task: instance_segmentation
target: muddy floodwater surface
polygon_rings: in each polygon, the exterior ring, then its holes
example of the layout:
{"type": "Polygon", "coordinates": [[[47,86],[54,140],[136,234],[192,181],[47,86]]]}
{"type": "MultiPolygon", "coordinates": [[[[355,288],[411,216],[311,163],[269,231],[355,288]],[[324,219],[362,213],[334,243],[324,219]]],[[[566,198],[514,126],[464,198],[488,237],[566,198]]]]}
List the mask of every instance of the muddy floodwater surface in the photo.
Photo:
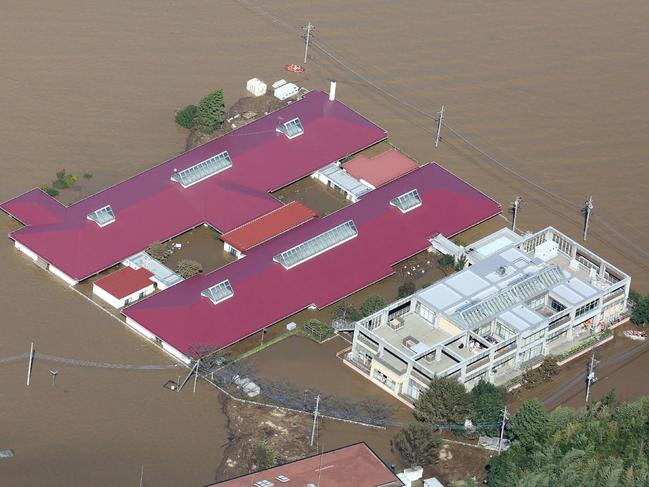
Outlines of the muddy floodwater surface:
{"type": "MultiPolygon", "coordinates": [[[[524,230],[552,224],[578,238],[582,219],[578,207],[592,193],[598,218],[593,220],[588,245],[632,275],[635,287],[649,292],[647,204],[649,114],[648,2],[633,0],[621,4],[599,0],[588,3],[543,0],[536,2],[397,2],[355,1],[308,2],[110,1],[27,2],[4,0],[0,20],[0,149],[0,201],[51,181],[60,168],[77,175],[90,170],[94,176],[60,195],[65,203],[81,198],[178,154],[185,148],[186,131],[173,124],[173,110],[194,102],[214,88],[224,88],[228,105],[244,95],[245,80],[256,76],[271,82],[284,77],[312,89],[326,89],[330,78],[338,79],[338,98],[388,130],[392,141],[421,162],[436,160],[506,206],[519,194],[525,199],[518,223],[524,230]],[[303,49],[299,36],[255,8],[258,4],[295,27],[313,21],[321,47],[416,109],[408,108],[362,81],[314,47],[304,75],[284,73],[283,65],[301,61],[303,49]],[[431,116],[445,104],[447,124],[440,147],[434,150],[431,116]],[[562,197],[550,196],[501,168],[501,162],[562,197]],[[460,134],[495,158],[487,159],[460,139],[460,134]]],[[[212,480],[228,439],[217,393],[204,386],[177,395],[161,387],[165,381],[178,375],[176,370],[151,371],[82,367],[36,360],[31,387],[25,387],[26,362],[0,363],[0,449],[14,449],[15,457],[0,460],[0,486],[136,485],[143,473],[146,486],[204,485],[212,480]]],[[[109,315],[17,253],[8,239],[0,243],[0,301],[2,334],[0,359],[28,352],[31,340],[43,354],[109,363],[170,364],[168,359],[109,315]]],[[[332,445],[382,434],[334,425],[326,432],[332,445]]],[[[0,227],[8,233],[16,224],[2,216],[0,227]]]]}

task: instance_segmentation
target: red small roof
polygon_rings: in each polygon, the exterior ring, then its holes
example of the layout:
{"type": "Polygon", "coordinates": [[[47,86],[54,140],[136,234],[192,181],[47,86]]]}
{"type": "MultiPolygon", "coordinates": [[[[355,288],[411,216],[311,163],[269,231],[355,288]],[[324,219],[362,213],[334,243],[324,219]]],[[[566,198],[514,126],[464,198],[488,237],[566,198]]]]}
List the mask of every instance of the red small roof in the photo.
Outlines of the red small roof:
{"type": "Polygon", "coordinates": [[[94,284],[118,299],[122,299],[146,288],[153,283],[150,278],[154,275],[149,270],[142,268],[136,270],[127,266],[109,275],[94,282],[94,284]]]}
{"type": "Polygon", "coordinates": [[[300,202],[293,201],[288,204],[270,212],[239,227],[221,236],[222,240],[241,252],[245,252],[250,249],[280,234],[312,219],[318,215],[300,202]]]}
{"type": "Polygon", "coordinates": [[[348,173],[357,179],[361,179],[369,183],[376,188],[396,179],[418,168],[416,163],[396,150],[392,149],[377,156],[370,158],[360,155],[345,163],[343,167],[348,173]]]}
{"type": "Polygon", "coordinates": [[[265,480],[276,486],[299,487],[310,485],[345,487],[383,487],[404,486],[398,478],[365,443],[359,443],[279,466],[226,481],[212,484],[212,487],[236,487],[258,485],[255,483],[265,480]]]}

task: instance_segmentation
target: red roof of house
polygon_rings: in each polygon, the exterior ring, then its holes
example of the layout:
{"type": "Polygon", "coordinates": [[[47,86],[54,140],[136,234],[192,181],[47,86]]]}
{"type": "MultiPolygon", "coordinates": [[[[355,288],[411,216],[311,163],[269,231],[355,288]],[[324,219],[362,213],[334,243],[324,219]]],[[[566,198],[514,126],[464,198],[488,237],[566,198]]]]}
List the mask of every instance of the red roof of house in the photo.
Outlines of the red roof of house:
{"type": "Polygon", "coordinates": [[[95,281],[94,284],[118,299],[122,299],[146,288],[154,282],[150,279],[153,275],[150,271],[144,268],[140,268],[136,270],[128,266],[121,269],[95,281]]]}
{"type": "Polygon", "coordinates": [[[318,215],[300,202],[293,201],[288,204],[270,212],[221,236],[221,240],[229,244],[241,252],[246,252],[250,249],[286,231],[310,220],[318,215]]]}
{"type": "Polygon", "coordinates": [[[430,247],[428,238],[439,233],[450,237],[500,213],[500,205],[496,202],[436,164],[428,164],[394,181],[364,195],[359,201],[322,218],[314,219],[251,249],[245,257],[207,274],[196,276],[128,308],[123,313],[178,350],[190,357],[197,347],[220,348],[236,342],[313,304],[322,308],[392,274],[392,266],[409,257],[430,247]],[[274,256],[349,220],[353,220],[359,232],[357,236],[290,269],[273,260],[274,256]],[[231,297],[216,304],[201,295],[202,291],[228,279],[234,292],[231,297]],[[416,188],[422,201],[421,205],[405,213],[390,204],[391,200],[416,188]]]}
{"type": "Polygon", "coordinates": [[[413,161],[396,150],[392,149],[377,156],[370,158],[360,155],[343,164],[343,168],[351,175],[358,179],[362,179],[377,188],[410,172],[417,169],[418,165],[413,161]]]}
{"type": "Polygon", "coordinates": [[[274,486],[303,487],[310,484],[324,486],[349,487],[392,487],[403,486],[403,484],[381,459],[364,443],[359,443],[286,464],[211,485],[211,487],[230,487],[253,486],[257,482],[264,480],[272,482],[274,486]],[[283,476],[290,480],[278,481],[277,476],[283,476]]]}
{"type": "Polygon", "coordinates": [[[23,228],[11,233],[11,237],[75,280],[82,280],[111,266],[146,248],[154,241],[163,241],[206,222],[223,234],[283,205],[268,193],[309,175],[328,164],[353,154],[386,138],[385,131],[338,101],[329,101],[327,93],[312,91],[299,100],[264,117],[67,207],[38,190],[33,190],[0,205],[3,210],[25,224],[23,228]],[[170,179],[176,170],[181,171],[227,150],[232,160],[232,167],[186,188],[170,179]],[[103,228],[86,218],[88,214],[109,204],[117,219],[103,228]],[[301,120],[305,133],[291,140],[276,130],[278,125],[297,117],[301,120]]]}

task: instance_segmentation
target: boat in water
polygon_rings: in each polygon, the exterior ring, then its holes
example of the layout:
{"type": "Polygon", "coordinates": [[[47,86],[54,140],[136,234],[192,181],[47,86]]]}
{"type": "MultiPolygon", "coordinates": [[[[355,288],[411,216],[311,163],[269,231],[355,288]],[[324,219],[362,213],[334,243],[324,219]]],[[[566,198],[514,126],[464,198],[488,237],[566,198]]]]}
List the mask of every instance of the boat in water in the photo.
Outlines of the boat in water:
{"type": "Polygon", "coordinates": [[[634,340],[645,340],[647,337],[647,333],[643,331],[629,330],[625,330],[623,335],[634,340]]]}

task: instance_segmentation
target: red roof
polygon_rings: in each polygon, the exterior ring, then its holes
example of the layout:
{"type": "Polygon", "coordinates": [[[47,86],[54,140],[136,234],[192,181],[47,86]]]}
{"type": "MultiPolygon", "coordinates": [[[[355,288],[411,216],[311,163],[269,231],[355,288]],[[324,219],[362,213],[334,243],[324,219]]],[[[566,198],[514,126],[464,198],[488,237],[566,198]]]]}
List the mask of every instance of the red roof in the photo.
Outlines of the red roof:
{"type": "Polygon", "coordinates": [[[95,281],[94,284],[118,299],[122,299],[146,288],[154,283],[150,278],[154,275],[150,271],[144,268],[140,268],[136,270],[127,266],[107,276],[95,281]]]}
{"type": "Polygon", "coordinates": [[[191,356],[196,347],[221,348],[236,342],[313,304],[322,308],[392,274],[393,265],[430,247],[429,237],[439,233],[449,237],[500,213],[500,205],[438,165],[428,164],[380,188],[365,194],[359,201],[322,218],[314,219],[251,249],[245,257],[207,274],[196,276],[128,308],[123,313],[184,354],[191,356]],[[288,270],[273,260],[274,256],[349,220],[353,220],[358,230],[357,236],[288,270]],[[201,295],[202,291],[227,279],[231,284],[234,294],[229,298],[216,304],[201,295]],[[405,213],[390,204],[391,200],[416,188],[422,200],[421,205],[405,213]]]}
{"type": "Polygon", "coordinates": [[[264,117],[67,207],[38,190],[31,191],[0,205],[3,210],[27,225],[11,234],[13,238],[74,279],[82,280],[145,249],[154,241],[163,241],[206,222],[223,234],[282,206],[280,202],[268,194],[327,165],[357,152],[386,138],[385,131],[338,101],[329,101],[327,93],[312,91],[299,100],[264,117]],[[232,167],[186,188],[171,180],[174,170],[181,171],[227,150],[232,160],[232,167]],[[117,219],[103,228],[86,218],[88,214],[109,204],[117,219]],[[276,130],[277,125],[298,117],[305,133],[290,140],[276,130]]]}
{"type": "Polygon", "coordinates": [[[270,212],[221,236],[221,240],[229,244],[241,252],[246,252],[250,249],[280,234],[312,219],[318,215],[300,202],[293,201],[288,204],[270,212]]]}
{"type": "Polygon", "coordinates": [[[417,169],[418,165],[413,161],[396,150],[392,149],[377,156],[370,158],[360,155],[343,164],[343,168],[351,175],[358,179],[362,179],[377,188],[410,172],[417,169]]]}
{"type": "Polygon", "coordinates": [[[364,443],[359,443],[286,464],[211,485],[211,487],[232,487],[251,486],[263,480],[271,482],[276,486],[297,487],[303,487],[310,484],[324,486],[349,487],[394,487],[404,485],[379,457],[364,443]],[[283,476],[290,480],[278,481],[277,476],[283,476]]]}

